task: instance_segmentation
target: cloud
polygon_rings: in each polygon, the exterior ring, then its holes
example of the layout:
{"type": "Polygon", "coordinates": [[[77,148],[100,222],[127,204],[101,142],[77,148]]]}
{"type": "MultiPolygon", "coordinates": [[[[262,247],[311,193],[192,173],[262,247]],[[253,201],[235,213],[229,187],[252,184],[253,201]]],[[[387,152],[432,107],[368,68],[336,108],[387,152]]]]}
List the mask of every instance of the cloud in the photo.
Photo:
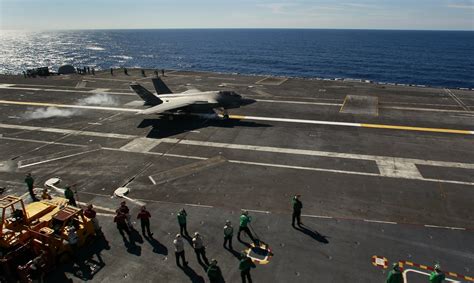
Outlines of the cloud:
{"type": "Polygon", "coordinates": [[[449,1],[449,4],[448,2],[447,7],[451,8],[462,9],[474,9],[474,0],[456,0],[454,1],[449,1]]]}
{"type": "Polygon", "coordinates": [[[366,9],[370,9],[377,8],[378,6],[370,4],[356,3],[341,3],[341,5],[349,7],[358,8],[366,9]]]}
{"type": "Polygon", "coordinates": [[[266,8],[270,10],[273,14],[283,14],[287,13],[288,8],[296,6],[296,4],[292,3],[270,3],[266,4],[258,4],[257,7],[266,8]]]}

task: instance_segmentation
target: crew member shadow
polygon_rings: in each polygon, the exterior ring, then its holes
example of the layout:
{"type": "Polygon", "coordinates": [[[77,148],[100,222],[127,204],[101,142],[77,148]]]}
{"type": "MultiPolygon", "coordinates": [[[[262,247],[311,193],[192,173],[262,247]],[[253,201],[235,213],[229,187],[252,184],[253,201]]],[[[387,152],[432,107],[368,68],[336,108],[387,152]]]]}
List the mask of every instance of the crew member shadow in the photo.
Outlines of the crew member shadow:
{"type": "Polygon", "coordinates": [[[240,238],[237,238],[237,240],[248,248],[250,248],[251,247],[251,243],[245,241],[240,238]]]}
{"type": "MultiPolygon", "coordinates": [[[[241,260],[242,258],[242,254],[245,253],[243,249],[242,252],[239,252],[233,248],[232,249],[225,247],[225,249],[229,251],[237,260],[241,260]]],[[[247,248],[252,248],[252,246],[250,242],[247,242],[238,237],[237,236],[237,240],[247,248]]],[[[254,244],[258,244],[260,241],[259,239],[255,239],[254,244]]]]}
{"type": "Polygon", "coordinates": [[[129,253],[137,256],[141,256],[141,247],[135,243],[142,243],[144,242],[142,237],[141,236],[135,229],[131,229],[129,236],[129,240],[128,240],[125,238],[123,238],[125,246],[126,246],[127,250],[129,253]]]}
{"type": "Polygon", "coordinates": [[[315,240],[319,242],[324,244],[328,244],[330,242],[327,240],[327,236],[325,236],[317,232],[317,231],[306,228],[306,226],[302,224],[302,225],[298,227],[296,225],[294,228],[299,231],[311,237],[315,240]]]}
{"type": "Polygon", "coordinates": [[[145,237],[145,238],[152,247],[154,253],[165,255],[165,256],[168,255],[168,249],[162,244],[157,240],[152,237],[145,237]]]}
{"type": "Polygon", "coordinates": [[[241,253],[240,253],[233,248],[224,247],[227,251],[231,253],[237,260],[241,260],[241,253]]]}
{"type": "Polygon", "coordinates": [[[179,268],[183,270],[183,271],[189,278],[193,283],[205,283],[205,282],[204,278],[196,273],[192,268],[187,265],[185,266],[179,266],[179,268]]]}

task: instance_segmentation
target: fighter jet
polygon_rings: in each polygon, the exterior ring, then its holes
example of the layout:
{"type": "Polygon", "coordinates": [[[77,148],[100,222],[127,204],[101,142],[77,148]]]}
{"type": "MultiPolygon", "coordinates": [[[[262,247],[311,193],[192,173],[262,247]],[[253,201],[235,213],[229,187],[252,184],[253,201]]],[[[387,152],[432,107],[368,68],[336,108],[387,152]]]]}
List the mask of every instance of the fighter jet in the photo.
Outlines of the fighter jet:
{"type": "Polygon", "coordinates": [[[233,91],[201,91],[194,89],[179,93],[173,93],[163,81],[159,78],[152,79],[157,94],[152,93],[141,85],[135,82],[130,84],[130,88],[144,101],[144,105],[150,107],[137,113],[145,115],[152,114],[158,114],[168,116],[170,120],[174,115],[180,115],[206,113],[214,113],[225,119],[229,118],[227,110],[250,104],[256,101],[252,99],[246,99],[233,91]]]}

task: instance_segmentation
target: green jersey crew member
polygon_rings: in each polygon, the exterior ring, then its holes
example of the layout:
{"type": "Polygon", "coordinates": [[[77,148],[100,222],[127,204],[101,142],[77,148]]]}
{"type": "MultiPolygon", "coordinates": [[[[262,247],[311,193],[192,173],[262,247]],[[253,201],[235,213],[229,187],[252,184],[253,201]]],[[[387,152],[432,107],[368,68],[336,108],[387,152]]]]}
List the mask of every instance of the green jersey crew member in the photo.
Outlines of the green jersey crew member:
{"type": "Polygon", "coordinates": [[[252,241],[253,242],[255,242],[255,240],[248,226],[251,221],[251,217],[248,215],[248,211],[243,210],[241,215],[240,218],[240,223],[237,237],[239,241],[242,241],[240,235],[243,230],[249,237],[252,241]]]}
{"type": "Polygon", "coordinates": [[[399,268],[399,264],[398,263],[394,263],[392,267],[392,269],[388,274],[388,276],[385,282],[388,283],[404,283],[404,280],[401,272],[399,268]]]}
{"type": "Polygon", "coordinates": [[[34,192],[34,180],[31,174],[32,173],[27,173],[24,181],[27,185],[30,196],[33,202],[39,201],[38,200],[34,192]]]}
{"type": "Polygon", "coordinates": [[[188,238],[189,236],[186,225],[187,225],[187,221],[186,220],[187,214],[184,208],[178,212],[177,217],[180,228],[180,233],[183,237],[185,234],[188,238]],[[183,233],[184,231],[184,235],[183,233]]]}
{"type": "Polygon", "coordinates": [[[74,192],[72,191],[70,186],[66,186],[65,189],[64,194],[66,199],[68,199],[69,205],[71,205],[77,207],[76,201],[74,197],[74,192]]]}

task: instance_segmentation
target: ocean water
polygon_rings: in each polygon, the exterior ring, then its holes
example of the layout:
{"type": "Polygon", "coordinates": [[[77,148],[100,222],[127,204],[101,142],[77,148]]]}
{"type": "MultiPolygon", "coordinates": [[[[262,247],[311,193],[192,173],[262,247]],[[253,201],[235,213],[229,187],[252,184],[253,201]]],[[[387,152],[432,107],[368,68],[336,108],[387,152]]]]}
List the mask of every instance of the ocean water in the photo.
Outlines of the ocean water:
{"type": "Polygon", "coordinates": [[[350,78],[384,82],[428,85],[442,87],[474,87],[474,31],[407,31],[373,30],[261,29],[191,29],[187,30],[101,30],[26,32],[0,31],[0,73],[20,73],[27,68],[49,66],[54,70],[64,64],[72,64],[76,66],[92,66],[98,69],[107,69],[111,67],[133,67],[196,70],[248,74],[270,75],[313,78],[350,78]]]}

